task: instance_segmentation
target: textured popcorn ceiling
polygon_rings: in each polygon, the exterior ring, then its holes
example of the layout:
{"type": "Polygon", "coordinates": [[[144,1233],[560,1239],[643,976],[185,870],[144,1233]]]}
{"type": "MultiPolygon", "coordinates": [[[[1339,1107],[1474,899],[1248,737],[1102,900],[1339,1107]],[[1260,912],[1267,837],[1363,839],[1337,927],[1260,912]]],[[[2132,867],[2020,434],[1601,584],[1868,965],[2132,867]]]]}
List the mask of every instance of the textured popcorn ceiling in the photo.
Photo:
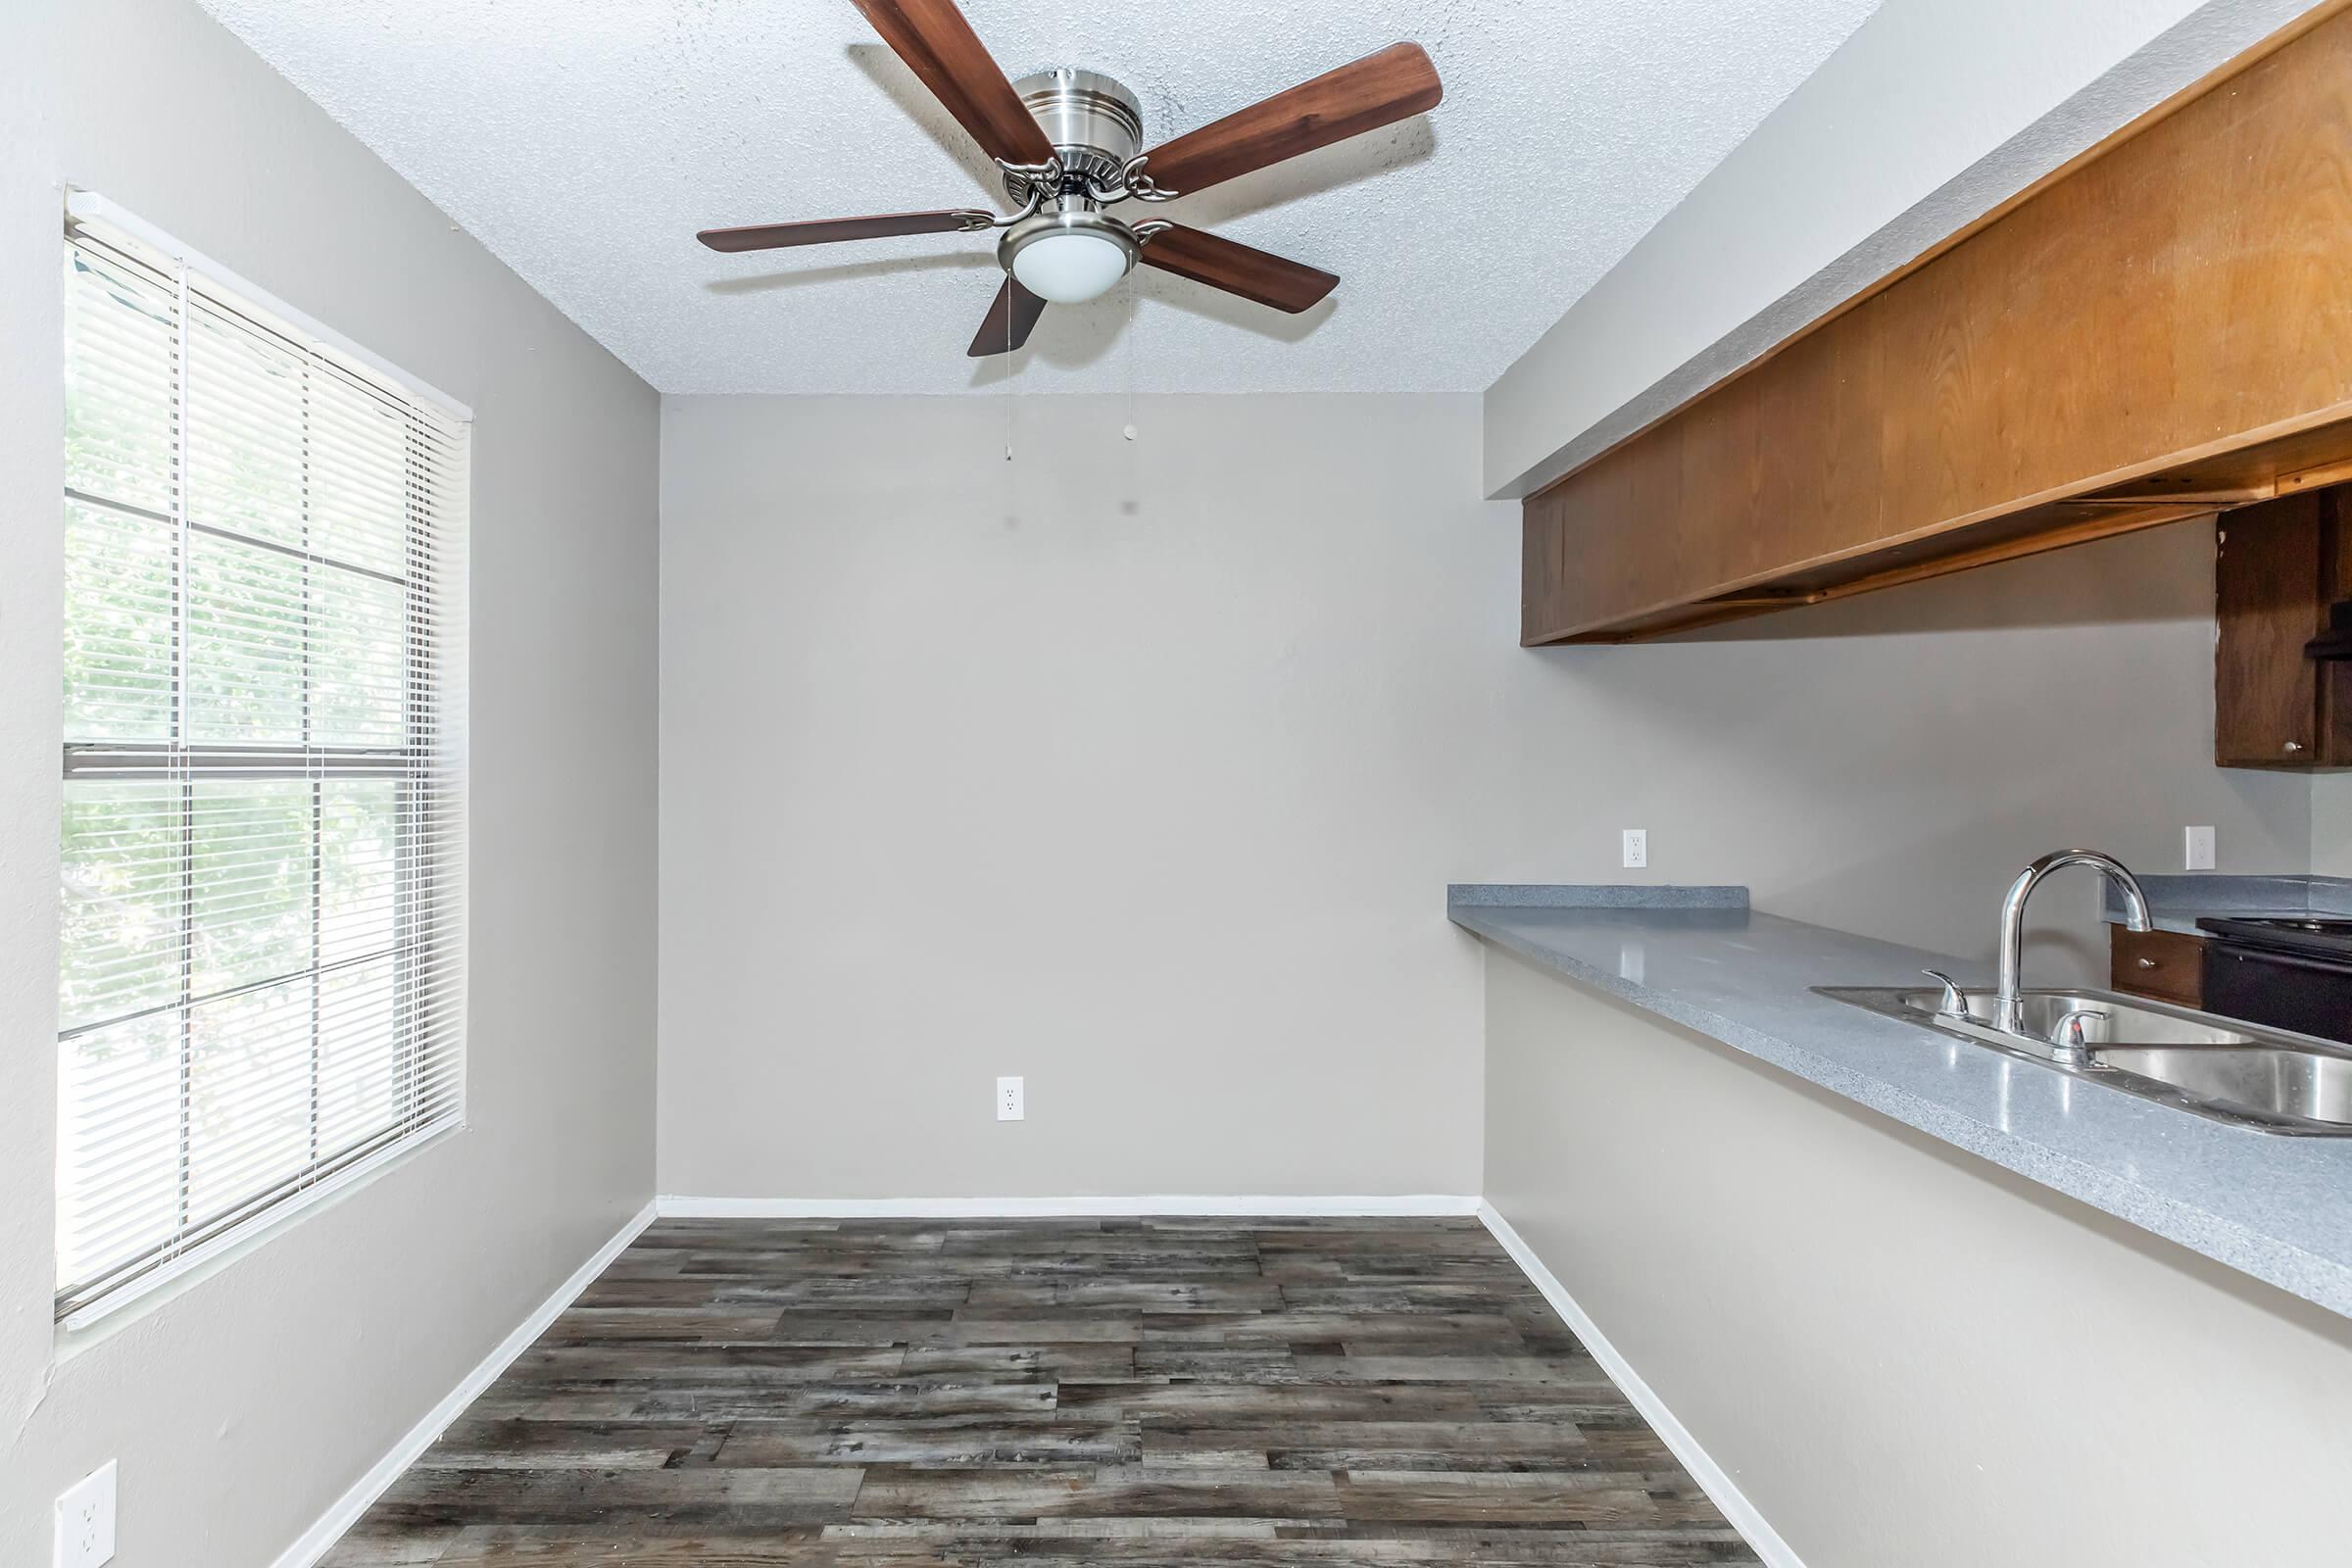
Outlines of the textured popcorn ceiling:
{"type": "MultiPolygon", "coordinates": [[[[1301,318],[1286,317],[1144,268],[1103,302],[1052,309],[1009,371],[1022,391],[1476,391],[1484,388],[1862,22],[1877,0],[964,0],[966,14],[1009,75],[1065,63],[1108,72],[1143,100],[1149,146],[1400,37],[1426,45],[1447,88],[1434,114],[1154,210],[1342,274],[1335,296],[1301,318]]],[[[724,257],[693,241],[702,226],[1003,203],[994,170],[844,0],[206,0],[207,8],[588,331],[663,392],[947,392],[1003,385],[1006,365],[963,354],[998,283],[990,236],[929,236],[724,257]]]]}

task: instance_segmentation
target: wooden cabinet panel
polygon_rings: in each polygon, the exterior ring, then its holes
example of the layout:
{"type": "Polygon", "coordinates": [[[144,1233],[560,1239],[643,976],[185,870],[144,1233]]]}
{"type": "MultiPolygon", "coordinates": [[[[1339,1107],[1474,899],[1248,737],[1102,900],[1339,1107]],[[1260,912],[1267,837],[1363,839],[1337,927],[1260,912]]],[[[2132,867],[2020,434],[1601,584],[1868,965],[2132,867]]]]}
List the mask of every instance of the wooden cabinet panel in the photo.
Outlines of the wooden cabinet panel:
{"type": "Polygon", "coordinates": [[[2352,17],[2338,1],[2256,52],[2241,71],[2158,113],[1946,249],[1525,503],[1523,641],[1623,640],[1885,584],[2267,498],[2307,470],[2352,459],[2352,17]]]}
{"type": "Polygon", "coordinates": [[[2352,665],[2314,662],[2305,646],[2328,626],[2329,606],[2352,593],[2343,576],[2352,552],[2352,517],[2344,488],[2292,495],[2231,513],[2223,519],[2217,551],[2215,701],[2217,764],[2224,766],[2296,768],[2352,766],[2352,665]]]}
{"type": "Polygon", "coordinates": [[[2202,1006],[2204,937],[2158,930],[2136,934],[2119,925],[2112,927],[2110,989],[2194,1007],[2202,1006]]]}
{"type": "Polygon", "coordinates": [[[2220,766],[2289,766],[2312,755],[2319,744],[2316,665],[2304,656],[2304,644],[2320,629],[2315,604],[2323,508],[2321,495],[2307,493],[2248,508],[2223,519],[2217,548],[2216,760],[2220,766]]]}

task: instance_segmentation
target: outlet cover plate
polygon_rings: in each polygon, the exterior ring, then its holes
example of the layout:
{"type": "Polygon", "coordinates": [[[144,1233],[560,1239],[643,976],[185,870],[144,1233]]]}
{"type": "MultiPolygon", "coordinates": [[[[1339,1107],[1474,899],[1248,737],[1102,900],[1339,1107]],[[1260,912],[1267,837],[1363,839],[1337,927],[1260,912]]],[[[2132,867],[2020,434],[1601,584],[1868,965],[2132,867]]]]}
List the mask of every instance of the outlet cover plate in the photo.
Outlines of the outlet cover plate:
{"type": "Polygon", "coordinates": [[[2212,870],[2215,866],[2215,829],[2211,826],[2187,826],[2184,830],[2184,869],[2191,871],[2212,870]]]}
{"type": "Polygon", "coordinates": [[[1623,831],[1623,864],[1625,868],[1645,868],[1647,863],[1646,829],[1630,828],[1623,831]]]}
{"type": "Polygon", "coordinates": [[[114,1559],[116,1548],[117,1463],[111,1459],[59,1496],[55,1505],[55,1534],[54,1568],[100,1568],[114,1559]]]}
{"type": "Polygon", "coordinates": [[[1019,1121],[1025,1118],[1024,1080],[1016,1075],[997,1078],[997,1118],[1001,1121],[1019,1121]]]}

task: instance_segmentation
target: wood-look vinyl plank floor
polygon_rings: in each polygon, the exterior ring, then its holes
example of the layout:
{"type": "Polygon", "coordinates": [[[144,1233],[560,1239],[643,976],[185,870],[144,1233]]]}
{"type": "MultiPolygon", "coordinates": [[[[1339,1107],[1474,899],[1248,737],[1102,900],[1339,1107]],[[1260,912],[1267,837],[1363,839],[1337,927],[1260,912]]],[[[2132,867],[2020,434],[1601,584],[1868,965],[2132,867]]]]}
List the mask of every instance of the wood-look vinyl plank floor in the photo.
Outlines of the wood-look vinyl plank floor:
{"type": "Polygon", "coordinates": [[[1106,1562],[1150,1568],[1683,1568],[1758,1561],[1493,1239],[1474,1220],[1169,1219],[1014,1221],[660,1221],[635,1242],[383,1496],[321,1563],[326,1568],[1074,1568],[1106,1562]]]}

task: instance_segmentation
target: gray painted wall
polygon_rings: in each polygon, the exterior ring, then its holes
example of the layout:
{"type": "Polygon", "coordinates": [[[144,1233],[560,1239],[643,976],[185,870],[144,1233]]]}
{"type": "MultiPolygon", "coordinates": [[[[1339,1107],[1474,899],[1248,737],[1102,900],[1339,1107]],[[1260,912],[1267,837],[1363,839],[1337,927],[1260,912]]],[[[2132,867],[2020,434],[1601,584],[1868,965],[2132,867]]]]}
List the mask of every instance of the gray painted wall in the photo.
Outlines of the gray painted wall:
{"type": "Polygon", "coordinates": [[[1477,968],[1435,936],[1444,882],[1480,858],[1492,707],[1506,666],[1507,522],[1476,497],[1477,401],[1460,398],[668,398],[663,414],[662,1191],[735,1196],[1472,1193],[1478,1174],[1477,968]],[[1027,1121],[997,1124],[990,1099],[997,1074],[1027,1077],[1027,1121]]]}
{"type": "MultiPolygon", "coordinates": [[[[1618,830],[1649,829],[1652,880],[1748,882],[1762,907],[1945,951],[1989,956],[2001,887],[2034,854],[2082,841],[2153,870],[2176,866],[2181,825],[2215,824],[2225,868],[2300,867],[2309,848],[2306,783],[2211,767],[2211,525],[2197,522],[1653,647],[1527,651],[1516,648],[1517,507],[1479,501],[1476,398],[1195,398],[1110,399],[668,398],[663,416],[662,1191],[738,1197],[1474,1192],[1479,1170],[1478,970],[1441,909],[1446,880],[1621,880],[1618,830]],[[996,1124],[989,1094],[1000,1072],[1028,1078],[1029,1121],[996,1124]]],[[[2103,967],[2088,880],[2046,894],[2037,964],[2103,967]]]]}
{"type": "Polygon", "coordinates": [[[2352,877],[2352,772],[2315,775],[2313,783],[2312,848],[2310,869],[2320,874],[2352,877]]]}
{"type": "Polygon", "coordinates": [[[221,29],[184,0],[14,0],[0,11],[0,1563],[48,1562],[53,1494],[108,1456],[121,1459],[120,1568],[257,1568],[270,1563],[652,1194],[656,397],[221,29]],[[94,188],[473,407],[471,1125],[76,1353],[55,1350],[50,1328],[61,582],[60,186],[94,188]]]}
{"type": "Polygon", "coordinates": [[[1809,1568],[2180,1568],[2331,1561],[2343,1555],[2342,1478],[2352,1467],[2352,1324],[1678,1028],[1495,952],[1488,954],[1486,1193],[1603,1332],[1809,1568]]]}

